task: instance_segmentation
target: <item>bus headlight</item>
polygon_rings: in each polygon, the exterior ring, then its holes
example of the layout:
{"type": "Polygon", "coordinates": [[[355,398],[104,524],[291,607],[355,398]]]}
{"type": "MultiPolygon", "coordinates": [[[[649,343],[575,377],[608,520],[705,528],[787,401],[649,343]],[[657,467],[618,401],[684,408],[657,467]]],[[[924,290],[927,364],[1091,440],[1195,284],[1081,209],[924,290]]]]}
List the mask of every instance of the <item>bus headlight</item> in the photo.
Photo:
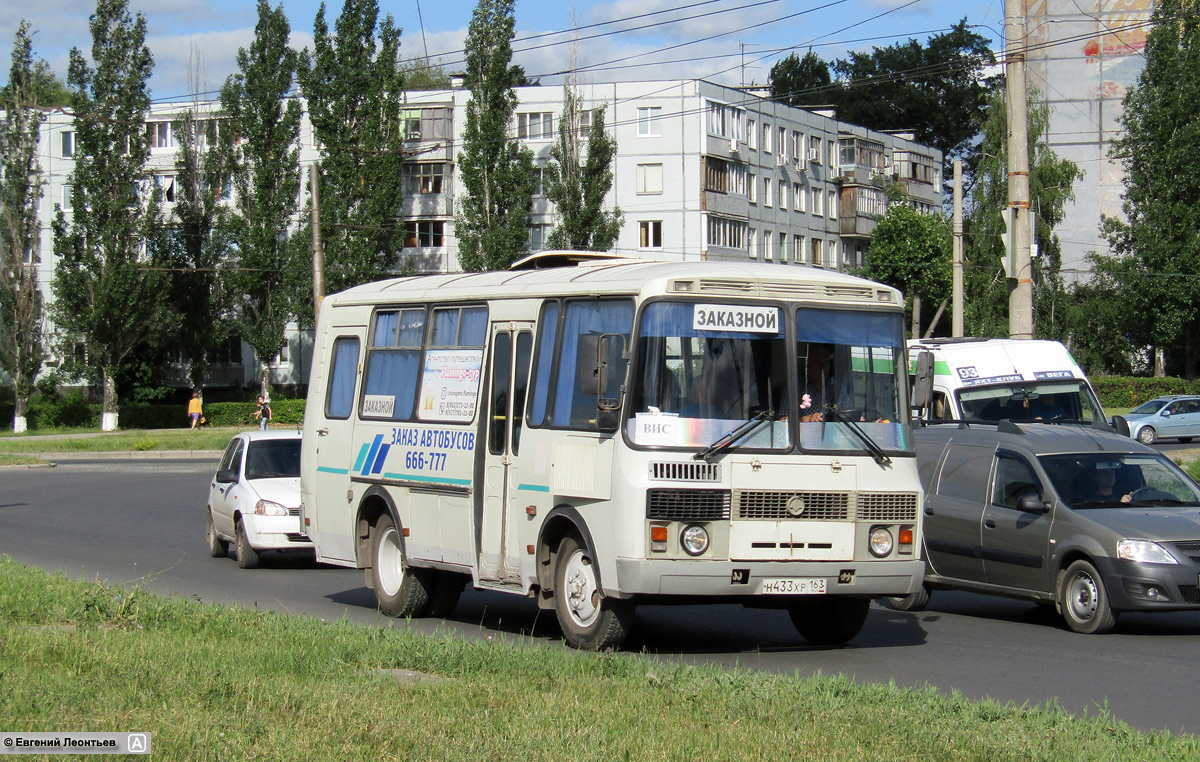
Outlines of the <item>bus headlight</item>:
{"type": "Polygon", "coordinates": [[[709,545],[709,537],[705,528],[700,525],[690,525],[684,528],[680,536],[680,544],[686,553],[693,556],[698,556],[703,554],[707,549],[709,545]]]}
{"type": "Polygon", "coordinates": [[[872,555],[882,558],[887,556],[892,552],[894,545],[892,534],[886,527],[877,527],[871,531],[869,539],[869,549],[872,555]]]}

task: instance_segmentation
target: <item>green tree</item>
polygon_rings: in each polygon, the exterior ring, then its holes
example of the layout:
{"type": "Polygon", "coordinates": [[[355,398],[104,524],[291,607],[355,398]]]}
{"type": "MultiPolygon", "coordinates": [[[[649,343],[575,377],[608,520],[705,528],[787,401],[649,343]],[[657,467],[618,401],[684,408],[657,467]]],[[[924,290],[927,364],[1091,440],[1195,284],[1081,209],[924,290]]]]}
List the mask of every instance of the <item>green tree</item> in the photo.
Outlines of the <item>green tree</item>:
{"type": "Polygon", "coordinates": [[[169,230],[168,261],[177,274],[172,283],[172,303],[180,317],[180,329],[175,336],[175,345],[186,360],[189,379],[194,389],[202,389],[209,375],[209,353],[229,337],[228,299],[219,272],[232,253],[229,211],[224,199],[229,192],[228,157],[217,140],[218,122],[211,118],[199,118],[193,110],[183,113],[174,125],[174,135],[178,148],[171,223],[169,230]]]}
{"type": "Polygon", "coordinates": [[[389,15],[379,25],[377,0],[347,0],[331,34],[325,20],[325,5],[320,6],[314,27],[314,49],[300,58],[299,78],[315,135],[321,147],[321,221],[325,260],[326,290],[333,292],[379,278],[397,266],[397,256],[403,242],[403,229],[397,223],[403,187],[404,131],[400,114],[404,77],[399,55],[401,33],[389,15]]]}
{"type": "Polygon", "coordinates": [[[839,89],[833,86],[829,64],[810,49],[801,59],[793,53],[772,65],[769,75],[770,96],[772,100],[798,107],[811,107],[834,104],[840,95],[839,89]]]}
{"type": "MultiPolygon", "coordinates": [[[[1002,92],[991,95],[979,147],[980,158],[964,214],[964,323],[968,334],[982,336],[1007,336],[1009,331],[1008,308],[1009,285],[1003,269],[1004,246],[1001,234],[1005,231],[1004,216],[1008,197],[1006,108],[1002,92]]],[[[1074,198],[1073,186],[1084,174],[1072,161],[1057,156],[1042,139],[1049,127],[1051,111],[1048,102],[1034,89],[1027,94],[1031,206],[1038,219],[1034,237],[1039,253],[1034,262],[1034,336],[1068,342],[1072,300],[1061,279],[1061,245],[1052,230],[1063,221],[1066,204],[1074,198]]]]}
{"type": "Polygon", "coordinates": [[[469,90],[462,151],[458,155],[458,167],[466,194],[459,202],[455,225],[460,265],[465,272],[503,269],[528,252],[529,221],[534,186],[533,157],[528,148],[508,138],[508,130],[517,102],[514,85],[524,73],[511,64],[514,31],[513,0],[480,0],[472,15],[465,48],[466,54],[465,82],[469,90]]]}
{"type": "Polygon", "coordinates": [[[1125,220],[1107,218],[1102,222],[1115,259],[1105,270],[1132,307],[1122,332],[1135,335],[1166,356],[1166,373],[1194,378],[1200,375],[1200,280],[1193,276],[1200,268],[1200,156],[1195,149],[1200,143],[1200,25],[1192,2],[1163,0],[1156,5],[1146,48],[1146,64],[1135,87],[1126,94],[1121,122],[1125,133],[1113,143],[1113,154],[1122,161],[1126,174],[1123,208],[1125,220]]]}
{"type": "Polygon", "coordinates": [[[564,107],[559,123],[559,138],[551,148],[551,160],[546,169],[546,197],[555,204],[559,221],[548,237],[548,248],[606,251],[612,248],[619,236],[623,216],[619,208],[607,211],[602,207],[613,182],[612,162],[617,150],[616,140],[605,130],[605,109],[603,105],[593,109],[586,158],[582,156],[581,116],[578,95],[569,82],[564,84],[564,107]]]}
{"type": "Polygon", "coordinates": [[[947,220],[942,216],[921,212],[908,205],[895,204],[879,217],[871,241],[865,264],[858,274],[900,289],[904,294],[912,315],[912,334],[914,338],[921,336],[922,304],[935,304],[949,294],[951,270],[951,234],[947,220]]]}
{"type": "Polygon", "coordinates": [[[289,232],[292,216],[296,214],[300,183],[298,148],[301,106],[290,94],[299,54],[287,45],[291,30],[281,5],[273,9],[263,0],[259,0],[255,38],[249,48],[240,49],[237,58],[239,72],[229,77],[221,91],[223,122],[220,138],[230,152],[235,204],[231,230],[235,255],[228,281],[234,300],[235,320],[243,339],[253,347],[260,364],[261,390],[265,397],[269,392],[269,364],[284,346],[286,325],[294,316],[303,291],[296,285],[298,247],[291,244],[289,232]]]}
{"type": "Polygon", "coordinates": [[[65,342],[59,354],[72,358],[77,341],[85,346],[87,371],[103,384],[102,429],[117,429],[119,409],[117,378],[135,348],[174,328],[166,302],[169,291],[166,275],[157,268],[162,254],[147,242],[160,226],[158,207],[152,194],[145,192],[145,164],[150,151],[144,121],[151,105],[147,84],[154,62],[145,41],[146,23],[144,15],[131,16],[126,0],[100,0],[91,21],[93,69],[77,48],[71,50],[68,76],[77,142],[75,164],[69,179],[72,195],[70,216],[59,207],[54,224],[54,249],[58,259],[53,286],[55,301],[51,312],[65,342]]]}
{"type": "Polygon", "coordinates": [[[43,361],[42,333],[43,307],[37,272],[41,258],[38,210],[44,191],[45,182],[38,157],[39,131],[46,114],[40,108],[52,93],[37,76],[38,66],[34,61],[28,23],[22,21],[15,35],[9,81],[0,94],[0,107],[4,115],[0,127],[0,278],[0,368],[6,371],[13,381],[15,397],[13,429],[18,433],[26,429],[25,412],[43,361]]]}

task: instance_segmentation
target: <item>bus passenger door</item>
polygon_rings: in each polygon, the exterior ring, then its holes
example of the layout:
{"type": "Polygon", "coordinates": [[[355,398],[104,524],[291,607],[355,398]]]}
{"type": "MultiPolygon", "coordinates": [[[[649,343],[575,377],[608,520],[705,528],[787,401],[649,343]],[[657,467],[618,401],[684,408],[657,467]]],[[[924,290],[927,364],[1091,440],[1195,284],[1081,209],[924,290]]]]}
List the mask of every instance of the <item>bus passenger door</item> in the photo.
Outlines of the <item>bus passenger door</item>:
{"type": "Polygon", "coordinates": [[[518,458],[532,351],[532,322],[505,322],[491,324],[490,384],[485,421],[484,479],[478,535],[480,579],[513,582],[519,580],[521,558],[517,535],[521,514],[517,496],[520,486],[518,458]]]}

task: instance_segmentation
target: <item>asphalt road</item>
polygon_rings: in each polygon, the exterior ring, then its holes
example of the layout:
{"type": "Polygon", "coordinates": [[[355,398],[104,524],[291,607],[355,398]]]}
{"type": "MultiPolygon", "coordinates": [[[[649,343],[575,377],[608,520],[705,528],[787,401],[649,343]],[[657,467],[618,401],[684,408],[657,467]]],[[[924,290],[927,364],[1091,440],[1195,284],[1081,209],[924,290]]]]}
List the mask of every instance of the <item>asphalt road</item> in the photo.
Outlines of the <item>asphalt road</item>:
{"type": "MultiPolygon", "coordinates": [[[[933,686],[942,692],[1039,706],[1052,702],[1077,715],[1095,715],[1102,706],[1139,729],[1200,733],[1200,718],[1195,711],[1195,665],[1200,659],[1200,612],[1159,615],[1124,615],[1113,635],[1094,637],[1070,634],[1051,611],[1032,604],[970,594],[938,592],[926,611],[909,614],[874,605],[863,632],[845,648],[814,648],[799,637],[784,612],[725,606],[641,606],[627,649],[654,657],[750,668],[788,674],[847,674],[862,682],[895,682],[902,686],[933,686]]],[[[501,594],[468,591],[447,620],[418,620],[409,625],[380,617],[358,571],[317,565],[309,558],[264,555],[264,569],[240,570],[233,559],[210,559],[204,541],[203,503],[215,461],[159,460],[70,460],[52,469],[0,469],[0,551],[21,562],[86,580],[101,578],[122,585],[140,584],[157,593],[193,596],[206,601],[258,607],[331,620],[339,618],[473,638],[515,637],[558,643],[559,632],[553,616],[527,600],[501,594]]]]}

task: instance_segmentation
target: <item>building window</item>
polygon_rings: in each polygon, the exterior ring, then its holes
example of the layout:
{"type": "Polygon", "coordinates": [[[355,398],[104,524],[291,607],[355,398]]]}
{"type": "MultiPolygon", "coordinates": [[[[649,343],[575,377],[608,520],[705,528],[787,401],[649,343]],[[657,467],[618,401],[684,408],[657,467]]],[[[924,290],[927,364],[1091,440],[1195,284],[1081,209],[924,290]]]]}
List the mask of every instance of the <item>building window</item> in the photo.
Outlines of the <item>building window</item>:
{"type": "Polygon", "coordinates": [[[793,262],[796,264],[803,264],[805,253],[804,243],[805,241],[805,236],[797,234],[793,236],[793,262]]]}
{"type": "Polygon", "coordinates": [[[707,128],[708,134],[740,141],[741,135],[742,110],[712,101],[708,101],[708,113],[707,128]]]}
{"type": "Polygon", "coordinates": [[[405,223],[405,235],[404,248],[427,247],[440,247],[444,245],[444,221],[410,221],[405,223]]]}
{"type": "Polygon", "coordinates": [[[405,139],[410,141],[423,140],[429,141],[446,139],[449,135],[450,109],[443,107],[434,108],[405,109],[400,112],[401,128],[405,139]]]}
{"type": "Polygon", "coordinates": [[[704,162],[705,171],[704,178],[704,189],[709,192],[728,193],[729,162],[713,157],[705,157],[704,162]]]}
{"type": "Polygon", "coordinates": [[[802,161],[804,158],[804,148],[803,135],[798,131],[792,131],[791,136],[791,155],[802,161]]]}
{"type": "Polygon", "coordinates": [[[821,188],[817,187],[812,189],[812,214],[819,216],[823,216],[823,192],[821,188]]]}
{"type": "Polygon", "coordinates": [[[836,192],[830,189],[827,193],[827,213],[829,218],[833,219],[837,219],[837,201],[836,192]]]}
{"type": "Polygon", "coordinates": [[[69,210],[73,208],[72,203],[73,187],[65,183],[62,187],[62,200],[61,207],[65,210],[69,210]]]}
{"type": "Polygon", "coordinates": [[[826,259],[829,267],[841,270],[838,255],[838,241],[834,239],[827,242],[826,247],[826,259]]]}
{"type": "Polygon", "coordinates": [[[440,163],[424,163],[420,164],[408,164],[404,165],[406,180],[405,192],[411,194],[439,194],[444,192],[444,176],[445,172],[444,165],[440,163]]]}
{"type": "Polygon", "coordinates": [[[161,200],[168,203],[174,203],[176,200],[176,176],[172,174],[167,175],[154,175],[155,185],[161,193],[161,200]]]}
{"type": "Polygon", "coordinates": [[[816,237],[811,240],[811,265],[818,267],[824,267],[824,262],[822,256],[822,241],[816,237]]]}
{"type": "Polygon", "coordinates": [[[747,179],[748,201],[751,203],[757,203],[757,174],[750,172],[747,179]]]}
{"type": "Polygon", "coordinates": [[[744,250],[747,225],[746,221],[729,219],[711,215],[708,219],[708,246],[713,247],[718,247],[738,249],[744,250]]]}
{"type": "Polygon", "coordinates": [[[663,191],[663,166],[660,162],[653,164],[638,164],[636,174],[637,189],[636,193],[640,195],[660,195],[663,191]]]}
{"type": "Polygon", "coordinates": [[[808,161],[815,163],[821,163],[821,138],[815,135],[810,135],[809,140],[808,161]]]}
{"type": "Polygon", "coordinates": [[[588,109],[577,112],[576,117],[576,131],[579,138],[585,140],[590,138],[593,121],[593,110],[588,109]]]}
{"type": "Polygon", "coordinates": [[[787,257],[787,232],[778,232],[778,240],[779,262],[782,264],[786,264],[788,260],[787,257]]]}
{"type": "Polygon", "coordinates": [[[757,149],[757,145],[756,120],[750,118],[747,122],[747,144],[750,149],[757,149]]]}
{"type": "Polygon", "coordinates": [[[553,116],[552,112],[517,113],[517,138],[522,139],[538,140],[545,139],[551,139],[553,135],[553,116]]]}
{"type": "Polygon", "coordinates": [[[770,154],[772,150],[771,145],[771,126],[768,122],[763,122],[762,127],[762,151],[767,154],[770,154]]]}
{"type": "Polygon", "coordinates": [[[788,199],[787,195],[788,189],[788,183],[782,179],[778,179],[778,188],[779,208],[785,211],[788,207],[788,199]]]}
{"type": "Polygon", "coordinates": [[[64,158],[70,158],[74,156],[75,152],[75,139],[76,135],[75,131],[65,130],[61,132],[61,156],[64,158]]]}
{"type": "Polygon", "coordinates": [[[764,230],[762,235],[763,253],[764,261],[773,261],[773,247],[774,237],[772,231],[764,230]]]}
{"type": "Polygon", "coordinates": [[[744,166],[729,163],[728,166],[730,176],[728,181],[729,193],[733,193],[741,195],[745,195],[746,191],[746,172],[744,166]]]}
{"type": "Polygon", "coordinates": [[[750,228],[747,232],[748,250],[749,258],[753,259],[757,259],[758,255],[758,237],[756,229],[750,228]]]}
{"type": "Polygon", "coordinates": [[[529,238],[530,250],[533,252],[541,251],[546,249],[546,239],[550,231],[551,226],[547,224],[532,224],[530,227],[530,234],[529,238]]]}
{"type": "Polygon", "coordinates": [[[662,220],[654,220],[652,221],[639,221],[639,248],[644,249],[661,249],[663,246],[662,229],[662,220]]]}
{"type": "Polygon", "coordinates": [[[150,148],[155,148],[162,149],[175,147],[174,145],[171,122],[165,121],[146,122],[147,137],[150,148]]]}
{"type": "Polygon", "coordinates": [[[763,193],[762,198],[764,207],[769,207],[773,206],[773,196],[774,182],[772,178],[764,175],[763,180],[763,193]]]}
{"type": "Polygon", "coordinates": [[[545,169],[542,167],[533,167],[533,190],[532,195],[535,197],[544,197],[544,189],[545,169]]]}
{"type": "Polygon", "coordinates": [[[805,194],[800,183],[793,183],[793,200],[795,210],[799,212],[806,212],[805,194]]]}
{"type": "Polygon", "coordinates": [[[638,107],[637,112],[637,136],[642,137],[661,136],[661,125],[662,107],[638,107]]]}

